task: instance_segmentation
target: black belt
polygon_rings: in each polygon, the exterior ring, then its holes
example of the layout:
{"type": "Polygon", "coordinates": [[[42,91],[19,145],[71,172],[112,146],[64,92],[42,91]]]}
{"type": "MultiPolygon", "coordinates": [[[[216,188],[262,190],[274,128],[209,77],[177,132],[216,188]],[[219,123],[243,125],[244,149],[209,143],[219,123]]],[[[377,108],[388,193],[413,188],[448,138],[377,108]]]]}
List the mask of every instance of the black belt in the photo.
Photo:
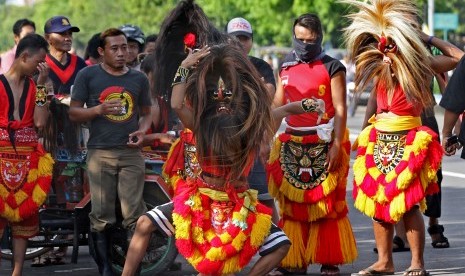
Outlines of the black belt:
{"type": "Polygon", "coordinates": [[[301,130],[297,130],[289,128],[288,127],[285,131],[285,133],[298,136],[310,135],[314,135],[318,133],[317,132],[316,130],[304,130],[306,131],[301,130]]]}

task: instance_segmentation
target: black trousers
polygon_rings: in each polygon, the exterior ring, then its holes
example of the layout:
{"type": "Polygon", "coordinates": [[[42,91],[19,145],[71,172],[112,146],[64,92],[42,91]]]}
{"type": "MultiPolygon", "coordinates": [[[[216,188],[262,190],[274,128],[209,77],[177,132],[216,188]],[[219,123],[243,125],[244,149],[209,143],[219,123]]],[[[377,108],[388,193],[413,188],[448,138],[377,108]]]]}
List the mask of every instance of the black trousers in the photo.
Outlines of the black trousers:
{"type": "MultiPolygon", "coordinates": [[[[441,185],[443,177],[442,172],[442,167],[437,172],[438,184],[439,188],[439,192],[435,194],[426,197],[427,208],[424,215],[429,217],[438,218],[441,216],[441,185]]],[[[434,113],[426,115],[424,111],[421,115],[422,125],[428,127],[432,130],[438,135],[438,139],[440,139],[438,124],[436,119],[434,113]]]]}

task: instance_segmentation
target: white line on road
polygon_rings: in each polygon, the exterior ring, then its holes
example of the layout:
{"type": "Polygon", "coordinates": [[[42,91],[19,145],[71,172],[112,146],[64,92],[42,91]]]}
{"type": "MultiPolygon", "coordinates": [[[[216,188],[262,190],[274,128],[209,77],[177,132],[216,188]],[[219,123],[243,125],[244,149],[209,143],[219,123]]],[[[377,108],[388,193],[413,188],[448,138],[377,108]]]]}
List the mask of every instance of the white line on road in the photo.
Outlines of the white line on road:
{"type": "Polygon", "coordinates": [[[460,178],[465,179],[465,174],[458,173],[446,171],[441,172],[444,174],[442,175],[448,176],[460,178]]]}

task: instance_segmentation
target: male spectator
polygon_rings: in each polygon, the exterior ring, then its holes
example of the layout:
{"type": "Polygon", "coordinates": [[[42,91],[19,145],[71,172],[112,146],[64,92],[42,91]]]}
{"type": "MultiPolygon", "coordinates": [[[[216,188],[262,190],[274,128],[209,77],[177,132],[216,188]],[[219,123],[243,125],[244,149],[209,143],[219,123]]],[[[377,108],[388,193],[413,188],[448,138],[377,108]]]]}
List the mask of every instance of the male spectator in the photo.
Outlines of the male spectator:
{"type": "Polygon", "coordinates": [[[140,63],[138,59],[138,55],[143,51],[145,43],[145,36],[141,29],[137,26],[129,24],[127,24],[120,27],[119,29],[124,32],[126,36],[128,45],[127,66],[133,69],[140,71],[140,63]]]}
{"type": "MultiPolygon", "coordinates": [[[[69,97],[71,92],[71,88],[79,71],[87,66],[83,59],[73,54],[68,53],[72,49],[73,33],[81,31],[78,27],[72,26],[68,18],[61,16],[55,16],[47,20],[44,27],[45,37],[49,44],[50,52],[46,57],[46,61],[50,69],[49,77],[50,81],[47,84],[56,97],[51,106],[52,119],[55,120],[53,125],[56,129],[52,132],[58,133],[54,143],[45,146],[55,155],[57,149],[63,149],[71,155],[75,155],[78,151],[79,147],[78,132],[78,125],[70,122],[68,117],[68,113],[69,97]]],[[[56,190],[58,203],[65,203],[59,192],[56,190]]],[[[63,185],[58,185],[57,190],[63,185]]]]}
{"type": "MultiPolygon", "coordinates": [[[[266,175],[264,167],[268,158],[269,148],[268,143],[263,143],[262,148],[260,151],[260,157],[255,160],[253,168],[248,178],[251,188],[259,191],[259,200],[264,204],[273,209],[273,219],[274,223],[278,223],[278,214],[274,204],[274,200],[268,193],[266,175]]],[[[248,55],[253,45],[253,33],[251,25],[246,19],[238,17],[230,20],[227,25],[226,30],[228,34],[236,37],[242,46],[245,55],[248,55]]],[[[251,56],[247,56],[262,77],[270,97],[273,98],[276,89],[276,85],[273,71],[270,65],[262,59],[251,56]]]]}
{"type": "Polygon", "coordinates": [[[144,53],[148,54],[152,54],[155,50],[155,44],[158,36],[156,34],[152,34],[152,35],[147,36],[145,43],[144,53]]]}
{"type": "MultiPolygon", "coordinates": [[[[87,66],[84,60],[76,55],[69,53],[72,49],[73,33],[81,30],[77,27],[72,25],[67,17],[61,15],[52,17],[46,21],[44,28],[45,38],[48,42],[50,51],[46,56],[45,60],[50,69],[49,76],[49,80],[46,85],[50,91],[47,91],[56,95],[50,106],[51,115],[50,122],[44,134],[49,142],[45,144],[46,149],[56,158],[59,151],[61,159],[72,159],[77,156],[80,146],[79,133],[80,129],[78,124],[70,122],[68,115],[69,96],[77,74],[80,70],[87,66]],[[48,133],[57,133],[52,137],[47,137],[48,133]],[[68,105],[60,104],[68,102],[68,105]]],[[[75,202],[80,199],[66,200],[66,183],[69,178],[61,175],[68,165],[73,165],[69,162],[56,162],[54,169],[54,178],[52,186],[56,197],[56,203],[60,206],[64,206],[68,202],[75,202]]],[[[60,247],[57,251],[53,251],[45,258],[34,259],[32,265],[35,266],[41,266],[45,261],[45,264],[63,264],[66,253],[67,247],[60,247]]],[[[82,182],[81,178],[82,170],[75,170],[76,174],[71,177],[76,177],[78,182],[82,182]]]]}
{"type": "MultiPolygon", "coordinates": [[[[445,107],[444,122],[442,133],[443,138],[442,143],[445,153],[448,156],[455,154],[456,150],[461,148],[464,143],[465,145],[465,121],[462,117],[462,121],[458,138],[455,142],[452,134],[454,126],[460,116],[465,110],[465,55],[460,61],[448,84],[440,102],[440,106],[445,107]]],[[[463,150],[461,154],[461,158],[465,159],[465,150],[463,150]]]]}
{"type": "Polygon", "coordinates": [[[0,237],[2,237],[6,225],[10,225],[13,238],[13,270],[12,275],[22,275],[23,266],[28,239],[36,235],[39,230],[38,208],[45,201],[50,185],[53,163],[51,156],[45,153],[42,147],[38,142],[38,135],[33,127],[42,128],[47,120],[48,109],[44,84],[48,73],[48,67],[44,61],[48,46],[44,38],[36,34],[29,34],[19,41],[12,67],[4,74],[0,75],[0,156],[1,170],[0,187],[2,191],[0,195],[0,237]],[[36,70],[40,72],[36,85],[30,77],[36,70]],[[13,177],[3,177],[6,175],[13,175],[13,177]]]}
{"type": "Polygon", "coordinates": [[[84,57],[85,61],[88,66],[96,64],[99,64],[101,61],[101,57],[99,53],[98,52],[98,48],[100,45],[100,34],[102,33],[95,33],[89,40],[86,47],[84,57]]]}
{"type": "Polygon", "coordinates": [[[142,63],[145,58],[149,55],[155,52],[155,42],[156,44],[157,35],[155,34],[153,34],[146,37],[144,50],[138,55],[137,60],[139,64],[140,71],[144,71],[143,70],[141,67],[143,66],[142,63]]]}
{"type": "MultiPolygon", "coordinates": [[[[248,55],[253,45],[253,33],[251,25],[246,19],[238,17],[233,19],[228,22],[227,27],[227,33],[231,35],[236,37],[240,42],[243,48],[246,55],[248,55]]],[[[275,80],[271,66],[263,60],[252,56],[248,56],[249,59],[264,79],[266,86],[271,97],[273,97],[276,89],[276,85],[275,80]]]]}
{"type": "Polygon", "coordinates": [[[96,253],[96,259],[100,272],[104,275],[112,275],[108,251],[111,244],[111,231],[116,222],[115,207],[115,200],[119,199],[123,218],[122,225],[127,228],[133,227],[139,216],[145,212],[146,208],[142,197],[145,171],[144,161],[139,147],[142,143],[145,132],[149,129],[151,122],[149,84],[145,74],[127,67],[128,44],[124,32],[118,29],[111,28],[101,33],[101,43],[98,49],[103,61],[99,66],[90,66],[79,73],[74,86],[69,114],[71,119],[76,122],[90,122],[87,161],[92,207],[90,215],[91,229],[91,237],[95,245],[96,253]],[[88,108],[83,108],[85,103],[88,108]]]}
{"type": "Polygon", "coordinates": [[[79,70],[87,66],[85,62],[81,57],[68,53],[72,50],[73,34],[75,32],[80,32],[79,28],[71,25],[69,19],[63,16],[55,16],[47,20],[44,27],[45,38],[46,38],[50,46],[50,53],[46,56],[46,61],[51,70],[49,78],[53,81],[53,89],[55,94],[62,94],[69,95],[76,76],[79,70]]]}
{"type": "Polygon", "coordinates": [[[15,46],[0,56],[1,63],[0,64],[0,74],[5,73],[9,70],[14,61],[17,45],[20,39],[26,35],[30,33],[35,33],[36,28],[34,22],[28,19],[20,19],[15,22],[12,30],[13,30],[15,46]]]}

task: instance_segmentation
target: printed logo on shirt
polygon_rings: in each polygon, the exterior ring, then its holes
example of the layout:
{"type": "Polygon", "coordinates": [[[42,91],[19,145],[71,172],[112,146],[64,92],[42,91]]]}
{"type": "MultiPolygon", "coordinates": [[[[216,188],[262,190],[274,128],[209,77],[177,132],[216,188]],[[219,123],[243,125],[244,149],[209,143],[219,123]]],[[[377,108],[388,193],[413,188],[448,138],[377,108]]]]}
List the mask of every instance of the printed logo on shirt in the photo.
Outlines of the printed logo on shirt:
{"type": "Polygon", "coordinates": [[[324,96],[326,92],[326,85],[321,85],[319,86],[318,95],[320,96],[324,96]]]}
{"type": "Polygon", "coordinates": [[[282,76],[281,81],[282,81],[282,85],[284,86],[288,85],[289,77],[288,75],[284,75],[286,76],[282,76]]]}
{"type": "Polygon", "coordinates": [[[107,88],[101,93],[100,98],[100,102],[108,101],[116,99],[121,101],[121,107],[118,114],[113,114],[103,115],[112,122],[124,122],[131,118],[134,113],[134,100],[130,92],[126,91],[124,87],[116,86],[112,86],[107,88]]]}

